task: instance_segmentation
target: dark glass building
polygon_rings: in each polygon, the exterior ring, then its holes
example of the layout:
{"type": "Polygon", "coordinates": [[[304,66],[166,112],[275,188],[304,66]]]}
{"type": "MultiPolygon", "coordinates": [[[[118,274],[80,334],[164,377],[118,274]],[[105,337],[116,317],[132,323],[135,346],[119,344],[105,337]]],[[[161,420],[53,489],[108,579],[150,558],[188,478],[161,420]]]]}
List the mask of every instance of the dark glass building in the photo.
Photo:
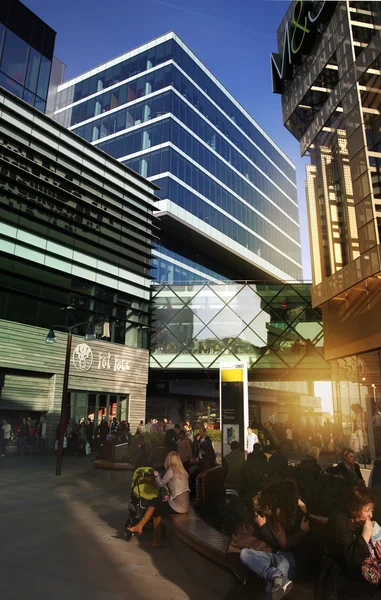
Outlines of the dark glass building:
{"type": "Polygon", "coordinates": [[[18,0],[2,0],[0,4],[0,85],[39,110],[45,113],[53,57],[56,32],[52,29],[18,0]]]}
{"type": "Polygon", "coordinates": [[[20,416],[48,414],[49,441],[54,442],[61,403],[67,332],[70,328],[74,336],[70,362],[69,384],[70,400],[67,419],[93,418],[94,422],[115,416],[130,421],[135,427],[145,415],[146,389],[148,378],[148,328],[149,322],[151,250],[154,233],[153,216],[156,186],[102,152],[5,90],[0,90],[0,207],[0,415],[9,417],[16,428],[20,416]],[[55,330],[57,343],[46,345],[45,340],[50,328],[55,330]],[[89,327],[92,341],[83,340],[89,327]]]}
{"type": "Polygon", "coordinates": [[[342,428],[343,439],[363,461],[381,455],[381,328],[379,314],[381,287],[381,131],[380,107],[381,87],[381,2],[351,1],[304,2],[291,2],[278,30],[278,52],[271,57],[274,91],[282,94],[283,123],[300,143],[301,155],[310,155],[310,163],[307,167],[306,183],[313,282],[312,304],[322,310],[325,342],[325,358],[331,362],[335,423],[342,428]],[[293,37],[295,18],[306,27],[296,31],[294,43],[293,37]]]}
{"type": "Polygon", "coordinates": [[[154,276],[158,281],[171,283],[249,279],[299,280],[302,275],[298,206],[294,165],[264,131],[182,41],[175,33],[171,32],[58,86],[54,119],[159,186],[157,210],[161,218],[161,237],[154,250],[154,276]]]}

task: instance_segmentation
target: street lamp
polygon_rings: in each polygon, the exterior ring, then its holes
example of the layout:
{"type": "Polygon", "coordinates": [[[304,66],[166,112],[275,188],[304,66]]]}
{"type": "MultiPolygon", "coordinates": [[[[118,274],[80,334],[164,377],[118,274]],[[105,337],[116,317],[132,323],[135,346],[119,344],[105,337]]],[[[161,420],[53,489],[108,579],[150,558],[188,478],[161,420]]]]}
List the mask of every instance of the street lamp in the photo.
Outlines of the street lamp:
{"type": "MultiPolygon", "coordinates": [[[[56,476],[61,475],[62,468],[63,446],[65,427],[65,423],[67,408],[68,387],[70,364],[70,358],[72,343],[72,330],[84,324],[88,324],[88,320],[68,327],[63,328],[68,332],[66,350],[65,364],[63,386],[61,406],[60,425],[59,429],[56,468],[56,476]]],[[[52,326],[49,331],[45,340],[47,344],[57,343],[56,336],[54,330],[54,326],[52,326]]],[[[95,340],[96,336],[92,327],[89,324],[87,330],[84,340],[88,341],[95,340]]]]}

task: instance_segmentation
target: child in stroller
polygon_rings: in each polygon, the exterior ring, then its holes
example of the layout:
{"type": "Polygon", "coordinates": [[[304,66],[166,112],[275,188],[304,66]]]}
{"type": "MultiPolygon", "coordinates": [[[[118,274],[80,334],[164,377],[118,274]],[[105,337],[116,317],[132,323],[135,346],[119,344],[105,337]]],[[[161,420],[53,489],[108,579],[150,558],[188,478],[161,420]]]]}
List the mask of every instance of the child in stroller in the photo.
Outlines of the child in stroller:
{"type": "Polygon", "coordinates": [[[129,500],[129,511],[127,520],[125,526],[125,534],[128,542],[131,540],[133,533],[126,528],[133,526],[141,520],[151,500],[160,496],[160,489],[155,486],[155,478],[154,469],[150,467],[140,467],[134,471],[131,487],[131,492],[129,500]]]}

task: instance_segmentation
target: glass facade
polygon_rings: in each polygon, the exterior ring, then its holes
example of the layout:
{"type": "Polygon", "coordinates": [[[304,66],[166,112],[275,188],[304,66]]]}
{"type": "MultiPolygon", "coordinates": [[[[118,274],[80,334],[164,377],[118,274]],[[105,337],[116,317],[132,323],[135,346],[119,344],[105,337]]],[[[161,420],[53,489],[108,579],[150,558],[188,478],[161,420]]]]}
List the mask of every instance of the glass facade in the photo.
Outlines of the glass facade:
{"type": "MultiPolygon", "coordinates": [[[[1,297],[0,308],[0,319],[37,326],[49,330],[52,325],[58,329],[78,323],[83,323],[74,332],[85,336],[89,322],[93,324],[98,339],[143,348],[147,347],[148,302],[139,302],[132,296],[119,291],[114,291],[107,287],[74,275],[57,272],[44,266],[27,263],[16,256],[8,256],[3,252],[0,259],[0,293],[1,297]],[[69,310],[62,310],[67,306],[73,307],[69,310]]],[[[0,248],[4,247],[0,238],[0,248]]]]}
{"type": "Polygon", "coordinates": [[[39,110],[45,112],[54,47],[56,33],[42,21],[18,0],[5,0],[1,3],[0,12],[0,85],[39,110]]]}
{"type": "Polygon", "coordinates": [[[153,290],[153,301],[151,351],[151,367],[169,369],[196,368],[218,368],[221,360],[246,360],[250,370],[260,373],[262,378],[277,379],[280,372],[287,373],[286,379],[294,379],[289,370],[301,371],[308,380],[312,373],[306,375],[309,370],[315,371],[316,378],[322,377],[322,372],[330,374],[330,365],[323,358],[324,342],[321,311],[311,308],[311,284],[286,285],[282,284],[230,284],[222,283],[205,285],[161,286],[153,290]]]}
{"type": "Polygon", "coordinates": [[[0,268],[1,272],[0,319],[45,327],[83,322],[92,324],[101,338],[135,347],[147,347],[150,293],[151,254],[153,231],[153,211],[155,204],[155,186],[68,131],[64,130],[45,115],[37,113],[3,89],[0,93],[2,109],[0,117],[0,159],[2,163],[0,189],[0,268]],[[76,317],[66,324],[66,312],[76,317]]]}
{"type": "MultiPolygon", "coordinates": [[[[158,211],[162,201],[170,200],[169,211],[180,208],[182,221],[194,224],[203,233],[229,248],[232,240],[244,258],[272,276],[289,280],[301,278],[301,258],[295,168],[283,153],[187,48],[175,34],[169,34],[108,64],[99,67],[94,75],[85,74],[60,86],[56,98],[55,119],[98,147],[157,184],[161,189],[158,195],[158,211]]],[[[159,277],[167,271],[158,264],[163,258],[157,255],[154,276],[159,277]]],[[[173,257],[186,268],[184,253],[173,257]]],[[[216,270],[204,260],[200,263],[212,272],[216,270]]],[[[188,270],[188,276],[177,281],[193,278],[196,273],[188,270]]],[[[160,246],[166,247],[165,235],[161,235],[160,246]]],[[[222,269],[218,276],[226,279],[227,273],[222,269]]]]}

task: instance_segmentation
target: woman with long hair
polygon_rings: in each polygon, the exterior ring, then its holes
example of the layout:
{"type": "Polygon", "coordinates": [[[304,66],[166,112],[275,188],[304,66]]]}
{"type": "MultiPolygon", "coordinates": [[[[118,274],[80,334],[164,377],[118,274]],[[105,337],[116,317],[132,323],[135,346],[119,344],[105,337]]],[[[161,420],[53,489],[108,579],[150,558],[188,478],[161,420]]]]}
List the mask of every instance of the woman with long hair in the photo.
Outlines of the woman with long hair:
{"type": "Polygon", "coordinates": [[[178,452],[172,451],[167,455],[165,462],[165,467],[166,471],[163,477],[160,477],[159,473],[155,471],[155,483],[157,487],[166,488],[169,493],[163,497],[159,496],[151,501],[143,517],[138,524],[133,527],[127,528],[129,532],[139,535],[141,534],[146,523],[153,517],[154,527],[154,541],[149,547],[156,548],[161,547],[161,524],[162,518],[174,513],[187,513],[189,508],[189,493],[188,474],[184,468],[178,452]]]}
{"type": "Polygon", "coordinates": [[[280,599],[292,589],[292,579],[295,575],[299,560],[298,554],[302,552],[302,543],[309,530],[308,516],[306,507],[299,497],[298,485],[293,480],[289,479],[282,482],[269,484],[254,500],[254,522],[258,539],[266,544],[272,551],[255,550],[247,547],[241,550],[240,557],[242,563],[250,570],[266,581],[267,600],[280,599]]]}

